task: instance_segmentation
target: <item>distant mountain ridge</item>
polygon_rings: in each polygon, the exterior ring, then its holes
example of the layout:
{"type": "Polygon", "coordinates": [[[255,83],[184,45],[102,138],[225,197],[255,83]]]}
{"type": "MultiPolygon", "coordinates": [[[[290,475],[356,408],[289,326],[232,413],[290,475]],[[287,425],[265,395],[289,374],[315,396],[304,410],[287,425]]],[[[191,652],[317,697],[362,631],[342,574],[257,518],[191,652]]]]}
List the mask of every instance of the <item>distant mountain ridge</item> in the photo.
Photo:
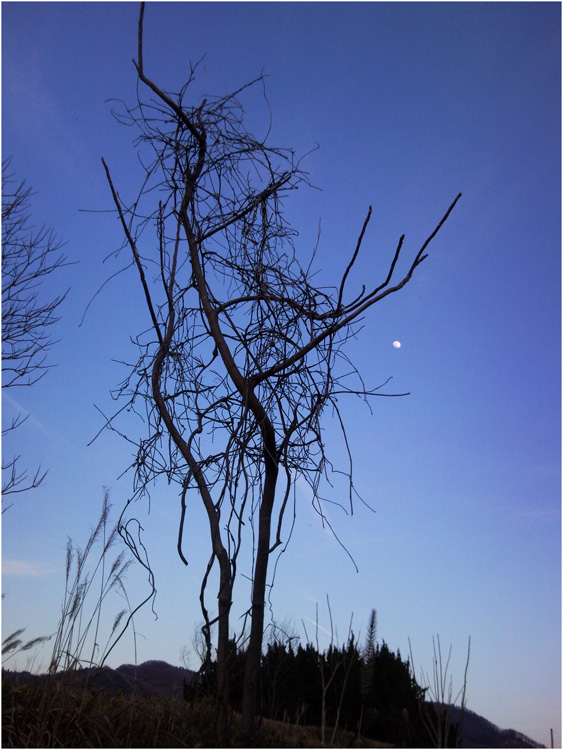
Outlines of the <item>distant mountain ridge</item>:
{"type": "MultiPolygon", "coordinates": [[[[184,683],[191,684],[197,674],[191,670],[171,665],[163,661],[151,660],[139,665],[124,664],[115,669],[104,667],[83,668],[74,670],[70,673],[58,673],[54,679],[59,679],[65,676],[69,678],[70,684],[82,686],[86,684],[93,690],[106,693],[115,693],[122,691],[126,694],[137,695],[163,695],[182,700],[184,683]]],[[[8,670],[2,670],[2,674],[20,686],[32,682],[44,683],[49,679],[49,675],[33,675],[28,672],[12,672],[8,670]]]]}
{"type": "MultiPolygon", "coordinates": [[[[71,684],[82,685],[87,684],[96,691],[114,693],[121,691],[133,695],[162,695],[179,699],[183,697],[184,684],[191,684],[197,674],[191,670],[174,666],[160,660],[151,660],[139,665],[123,664],[116,669],[106,668],[86,668],[73,671],[71,684]]],[[[466,709],[464,713],[462,731],[463,747],[470,748],[541,748],[545,747],[521,733],[511,729],[501,729],[486,719],[466,709]]],[[[28,672],[14,672],[2,669],[3,676],[19,685],[35,682],[43,683],[48,679],[48,675],[33,675],[28,672]]],[[[447,705],[452,724],[456,724],[461,716],[461,709],[455,706],[447,705]]],[[[440,707],[444,704],[435,704],[440,707]]],[[[61,673],[56,678],[62,677],[61,673]]]]}

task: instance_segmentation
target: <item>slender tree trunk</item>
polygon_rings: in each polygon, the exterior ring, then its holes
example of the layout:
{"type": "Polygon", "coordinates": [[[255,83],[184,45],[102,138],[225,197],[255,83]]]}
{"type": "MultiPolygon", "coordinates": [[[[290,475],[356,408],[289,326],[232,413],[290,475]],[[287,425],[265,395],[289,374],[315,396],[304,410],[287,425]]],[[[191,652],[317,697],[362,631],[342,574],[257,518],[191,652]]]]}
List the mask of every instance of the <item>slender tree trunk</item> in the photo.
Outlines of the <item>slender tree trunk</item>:
{"type": "Polygon", "coordinates": [[[194,458],[168,410],[161,391],[160,381],[163,363],[167,354],[174,323],[174,312],[172,309],[167,333],[153,363],[152,386],[153,397],[169,433],[193,472],[209,518],[212,547],[219,564],[220,572],[220,583],[218,601],[218,612],[217,677],[217,709],[216,732],[218,745],[225,748],[228,738],[228,662],[229,615],[232,597],[232,589],[231,566],[228,554],[221,540],[219,521],[211,496],[200,466],[194,458]]]}
{"type": "Polygon", "coordinates": [[[258,679],[261,659],[264,623],[265,597],[270,541],[271,519],[274,501],[278,470],[277,464],[271,453],[266,458],[266,474],[259,516],[259,528],[252,597],[251,628],[246,661],[243,692],[242,723],[243,736],[248,744],[252,744],[255,728],[258,679]]]}
{"type": "Polygon", "coordinates": [[[231,586],[230,564],[225,550],[221,560],[219,558],[220,572],[220,588],[218,600],[219,615],[218,628],[217,657],[217,698],[218,704],[217,708],[216,731],[218,747],[228,747],[228,710],[229,688],[228,674],[229,624],[229,614],[231,603],[231,586]]]}

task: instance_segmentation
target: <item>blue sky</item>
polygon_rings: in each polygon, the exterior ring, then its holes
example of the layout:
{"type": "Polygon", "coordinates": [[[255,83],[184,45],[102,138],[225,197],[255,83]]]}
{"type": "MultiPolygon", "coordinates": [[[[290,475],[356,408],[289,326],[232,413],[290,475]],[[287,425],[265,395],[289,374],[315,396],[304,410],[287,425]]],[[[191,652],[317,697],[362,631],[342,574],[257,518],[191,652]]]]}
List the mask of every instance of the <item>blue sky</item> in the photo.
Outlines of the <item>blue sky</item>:
{"type": "MultiPolygon", "coordinates": [[[[264,71],[273,119],[270,142],[309,154],[304,164],[317,190],[303,188],[287,202],[288,217],[299,232],[298,247],[309,254],[321,221],[320,279],[333,282],[345,267],[370,203],[374,213],[352,285],[382,277],[400,235],[406,233],[404,262],[412,258],[459,191],[463,196],[409,286],[373,308],[349,353],[372,386],[392,377],[391,388],[412,394],[402,399],[375,399],[373,413],[351,401],[346,412],[358,490],[377,512],[358,506],[353,516],[333,510],[330,519],[360,571],[323,528],[302,487],[297,488],[298,518],[292,542],[279,562],[272,603],[275,620],[289,619],[300,634],[318,605],[327,625],[326,595],[341,638],[353,613],[354,631],[365,633],[371,607],[378,609],[379,637],[407,657],[410,637],[417,669],[431,670],[432,636],[439,632],[443,645],[453,643],[453,685],[461,682],[468,636],[472,639],[467,705],[496,724],[517,729],[548,745],[551,726],[560,742],[561,669],[560,438],[560,133],[560,4],[551,3],[226,3],[148,3],[145,19],[145,64],[150,76],[166,89],[177,90],[185,81],[191,63],[206,54],[193,87],[194,101],[204,93],[228,93],[264,71]]],[[[134,102],[137,3],[2,3],[2,146],[16,173],[34,188],[33,221],[50,225],[66,240],[67,255],[78,263],[47,282],[46,295],[70,286],[50,361],[58,365],[36,387],[4,393],[4,414],[20,409],[32,416],[3,446],[32,467],[41,462],[50,471],[43,487],[20,497],[3,518],[3,634],[25,626],[30,637],[55,630],[64,583],[64,549],[68,535],[84,544],[107,485],[117,512],[131,493],[131,476],[118,477],[131,462],[131,447],[109,432],[88,445],[104,423],[99,411],[112,412],[110,392],[126,375],[118,361],[133,353],[128,338],[146,328],[146,315],[134,274],[122,273],[95,298],[80,326],[88,302],[119,265],[105,258],[122,243],[118,223],[106,210],[112,205],[100,158],[106,158],[121,194],[133,196],[139,175],[130,130],[112,120],[110,98],[134,102]]],[[[175,487],[156,486],[150,507],[136,507],[156,576],[158,621],[147,610],[136,617],[138,660],[160,658],[176,664],[199,619],[199,578],[208,558],[207,529],[194,497],[185,547],[191,564],[186,570],[175,551],[179,503],[175,487]]],[[[269,113],[260,94],[246,100],[248,127],[262,135],[269,113]]],[[[140,601],[146,588],[141,571],[129,572],[128,595],[140,601]]],[[[126,637],[109,663],[133,662],[132,639],[126,637]]],[[[241,579],[239,611],[247,595],[241,579]]]]}

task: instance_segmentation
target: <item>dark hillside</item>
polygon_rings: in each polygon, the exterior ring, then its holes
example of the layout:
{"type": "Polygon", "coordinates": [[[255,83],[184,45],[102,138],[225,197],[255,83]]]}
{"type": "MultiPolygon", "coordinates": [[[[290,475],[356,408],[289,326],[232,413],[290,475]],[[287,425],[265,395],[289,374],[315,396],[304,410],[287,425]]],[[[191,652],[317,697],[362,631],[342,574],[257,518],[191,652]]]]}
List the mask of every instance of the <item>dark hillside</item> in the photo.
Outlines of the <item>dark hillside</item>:
{"type": "MultiPolygon", "coordinates": [[[[541,748],[545,747],[526,736],[512,729],[501,729],[491,722],[471,711],[466,709],[464,713],[463,722],[461,733],[462,737],[462,747],[469,748],[541,748]]],[[[459,707],[451,705],[447,707],[452,724],[458,723],[461,717],[461,711],[459,707]]]]}

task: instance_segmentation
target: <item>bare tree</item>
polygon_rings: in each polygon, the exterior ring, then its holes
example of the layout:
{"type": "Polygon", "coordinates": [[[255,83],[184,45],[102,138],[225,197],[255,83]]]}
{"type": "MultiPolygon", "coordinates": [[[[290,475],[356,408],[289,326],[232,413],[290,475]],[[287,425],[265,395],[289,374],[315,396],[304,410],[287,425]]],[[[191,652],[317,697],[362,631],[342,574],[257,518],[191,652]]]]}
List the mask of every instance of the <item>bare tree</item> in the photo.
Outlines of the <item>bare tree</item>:
{"type": "MultiPolygon", "coordinates": [[[[161,475],[180,487],[179,556],[188,564],[181,545],[187,500],[194,489],[202,500],[209,524],[211,552],[200,595],[209,655],[211,625],[217,623],[218,741],[225,743],[227,728],[229,618],[239,555],[246,542],[249,524],[253,556],[250,626],[244,687],[242,728],[249,739],[255,727],[257,676],[261,656],[269,559],[274,551],[287,543],[284,515],[296,500],[292,494],[298,476],[310,483],[315,507],[328,524],[321,505],[321,485],[334,469],[326,454],[321,427],[321,414],[330,410],[345,431],[338,399],[351,393],[366,400],[381,393],[381,386],[368,389],[345,353],[346,342],[357,332],[361,316],[375,303],[404,287],[426,255],[427,247],[453,209],[459,195],[414,258],[404,277],[393,279],[404,237],[399,240],[385,280],[350,296],[346,284],[357,259],[371,215],[370,207],[349,261],[334,289],[316,287],[312,256],[306,265],[299,261],[293,245],[295,234],[284,218],[283,200],[307,179],[292,151],[273,147],[245,130],[241,100],[249,86],[262,86],[262,77],[226,97],[206,97],[196,106],[186,100],[195,72],[194,67],[180,93],[168,93],[146,76],[143,55],[143,2],[138,26],[138,98],[134,108],[123,105],[116,117],[138,129],[137,146],[145,174],[138,194],[128,201],[120,196],[105,160],[104,167],[129,257],[139,276],[150,324],[136,339],[140,353],[115,395],[125,403],[106,425],[117,430],[113,420],[124,409],[141,411],[148,429],[145,438],[128,438],[137,445],[133,501],[161,475]],[[210,613],[205,596],[216,563],[219,573],[217,614],[210,613]],[[151,230],[156,233],[152,245],[145,235],[151,230]]],[[[350,508],[353,500],[352,461],[348,451],[343,470],[348,479],[350,508]]]]}
{"type": "MultiPolygon", "coordinates": [[[[352,627],[353,614],[351,617],[348,630],[347,641],[341,646],[335,646],[335,641],[339,640],[333,624],[332,613],[329,598],[327,594],[327,606],[330,624],[330,641],[328,649],[324,652],[320,650],[319,641],[318,603],[316,607],[315,630],[315,638],[316,648],[311,647],[310,651],[314,656],[320,673],[321,691],[321,747],[326,748],[327,710],[327,698],[330,687],[342,667],[343,672],[342,687],[338,694],[337,710],[333,722],[333,729],[330,741],[330,747],[334,745],[338,728],[343,700],[350,672],[359,655],[355,643],[352,627]]],[[[306,629],[303,622],[308,645],[311,645],[306,629]]]]}
{"type": "MultiPolygon", "coordinates": [[[[50,366],[46,362],[46,356],[54,341],[50,333],[52,326],[59,321],[58,310],[67,292],[45,301],[41,297],[39,289],[45,278],[68,263],[66,256],[61,253],[62,243],[51,230],[43,226],[39,230],[30,224],[30,198],[33,192],[23,182],[17,183],[9,172],[11,161],[8,157],[2,164],[2,388],[33,385],[45,375],[50,366]]],[[[46,474],[39,467],[29,482],[27,471],[18,468],[19,455],[3,463],[3,495],[27,490],[39,486],[46,474]]],[[[18,427],[27,419],[19,414],[2,432],[3,436],[18,427]]]]}
{"type": "MultiPolygon", "coordinates": [[[[443,658],[439,634],[433,640],[433,660],[432,681],[422,669],[421,674],[422,682],[427,683],[428,687],[423,689],[419,704],[419,712],[424,726],[427,731],[433,747],[451,747],[452,736],[456,747],[461,747],[462,741],[461,733],[466,709],[467,677],[471,648],[471,640],[469,636],[467,654],[462,686],[454,696],[452,677],[449,672],[452,649],[451,644],[448,652],[447,659],[443,658]],[[456,725],[452,727],[450,717],[450,707],[459,704],[460,710],[459,718],[456,725]],[[430,702],[425,697],[428,691],[430,702]]],[[[411,644],[409,639],[410,661],[413,678],[417,681],[411,644]]]]}

